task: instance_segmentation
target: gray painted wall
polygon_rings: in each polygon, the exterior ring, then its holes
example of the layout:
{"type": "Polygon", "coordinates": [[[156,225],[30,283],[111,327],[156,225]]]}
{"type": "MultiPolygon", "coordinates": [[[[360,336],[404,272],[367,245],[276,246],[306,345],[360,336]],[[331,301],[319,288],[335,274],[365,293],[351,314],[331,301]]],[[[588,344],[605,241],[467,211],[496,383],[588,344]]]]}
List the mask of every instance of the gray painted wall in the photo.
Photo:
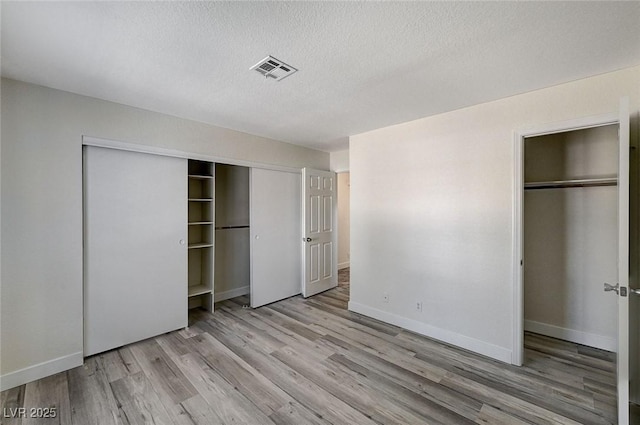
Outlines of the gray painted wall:
{"type": "Polygon", "coordinates": [[[27,378],[36,379],[42,373],[51,373],[77,364],[82,357],[83,336],[82,329],[83,310],[82,293],[83,272],[82,259],[82,135],[233,159],[293,167],[329,168],[329,154],[281,142],[192,121],[11,80],[2,79],[1,122],[2,155],[1,160],[1,324],[0,373],[4,380],[3,387],[27,378]]]}

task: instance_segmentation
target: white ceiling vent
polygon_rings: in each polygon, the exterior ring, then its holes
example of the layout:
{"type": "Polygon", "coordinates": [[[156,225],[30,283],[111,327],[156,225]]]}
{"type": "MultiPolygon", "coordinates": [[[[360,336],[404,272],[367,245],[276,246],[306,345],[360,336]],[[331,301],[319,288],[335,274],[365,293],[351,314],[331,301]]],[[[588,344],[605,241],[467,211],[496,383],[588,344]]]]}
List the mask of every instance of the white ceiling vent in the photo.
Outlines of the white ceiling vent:
{"type": "Polygon", "coordinates": [[[289,76],[297,71],[297,69],[271,56],[267,56],[262,60],[250,68],[250,69],[258,72],[266,78],[271,78],[279,81],[289,76]]]}

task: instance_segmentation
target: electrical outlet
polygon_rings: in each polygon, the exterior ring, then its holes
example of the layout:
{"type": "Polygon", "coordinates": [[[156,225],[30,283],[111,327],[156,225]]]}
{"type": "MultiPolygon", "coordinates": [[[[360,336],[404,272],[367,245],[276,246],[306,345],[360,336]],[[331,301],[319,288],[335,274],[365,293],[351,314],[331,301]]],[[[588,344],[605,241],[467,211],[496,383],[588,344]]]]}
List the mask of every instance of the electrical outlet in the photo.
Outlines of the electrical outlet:
{"type": "Polygon", "coordinates": [[[388,303],[389,301],[389,295],[388,293],[384,293],[383,296],[383,301],[384,303],[388,303]]]}
{"type": "Polygon", "coordinates": [[[416,310],[420,312],[422,312],[422,309],[423,305],[421,301],[417,301],[416,304],[416,310]]]}

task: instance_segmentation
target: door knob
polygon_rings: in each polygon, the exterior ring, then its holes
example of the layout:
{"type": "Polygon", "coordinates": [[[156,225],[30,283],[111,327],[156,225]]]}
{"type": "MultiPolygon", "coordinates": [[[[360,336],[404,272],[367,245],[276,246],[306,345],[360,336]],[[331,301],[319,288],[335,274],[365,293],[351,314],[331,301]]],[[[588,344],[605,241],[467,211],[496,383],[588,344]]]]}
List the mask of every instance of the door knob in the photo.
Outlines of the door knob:
{"type": "Polygon", "coordinates": [[[619,286],[618,282],[615,286],[607,283],[604,283],[604,291],[607,292],[613,291],[617,294],[619,294],[619,286]]]}
{"type": "Polygon", "coordinates": [[[303,238],[303,241],[307,242],[311,242],[312,240],[312,238],[306,237],[307,238],[303,238]]]}

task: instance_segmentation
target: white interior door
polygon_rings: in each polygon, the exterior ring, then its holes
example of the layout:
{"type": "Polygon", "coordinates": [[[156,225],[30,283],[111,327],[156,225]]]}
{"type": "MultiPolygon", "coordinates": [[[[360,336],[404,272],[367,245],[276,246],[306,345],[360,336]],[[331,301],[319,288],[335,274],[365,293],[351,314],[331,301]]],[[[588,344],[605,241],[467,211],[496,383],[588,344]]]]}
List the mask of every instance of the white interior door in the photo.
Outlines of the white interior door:
{"type": "Polygon", "coordinates": [[[337,272],[337,193],[336,174],[332,172],[303,168],[303,193],[304,259],[304,275],[302,293],[305,298],[337,286],[338,281],[337,272]]]}
{"type": "Polygon", "coordinates": [[[618,419],[618,424],[623,425],[629,424],[630,412],[629,408],[630,396],[630,347],[629,340],[630,334],[628,285],[629,287],[629,205],[629,177],[630,173],[629,160],[629,116],[628,99],[622,99],[620,109],[619,136],[618,205],[618,240],[619,244],[618,251],[618,283],[620,288],[618,299],[618,340],[617,363],[618,419]]]}
{"type": "Polygon", "coordinates": [[[86,146],[83,151],[84,169],[84,356],[91,355],[183,327],[187,326],[187,161],[183,159],[105,148],[86,146]]]}
{"type": "Polygon", "coordinates": [[[301,235],[300,228],[301,217],[300,206],[300,174],[289,172],[252,168],[250,183],[250,234],[251,279],[250,288],[251,308],[259,307],[300,293],[301,260],[299,247],[301,235]]]}

